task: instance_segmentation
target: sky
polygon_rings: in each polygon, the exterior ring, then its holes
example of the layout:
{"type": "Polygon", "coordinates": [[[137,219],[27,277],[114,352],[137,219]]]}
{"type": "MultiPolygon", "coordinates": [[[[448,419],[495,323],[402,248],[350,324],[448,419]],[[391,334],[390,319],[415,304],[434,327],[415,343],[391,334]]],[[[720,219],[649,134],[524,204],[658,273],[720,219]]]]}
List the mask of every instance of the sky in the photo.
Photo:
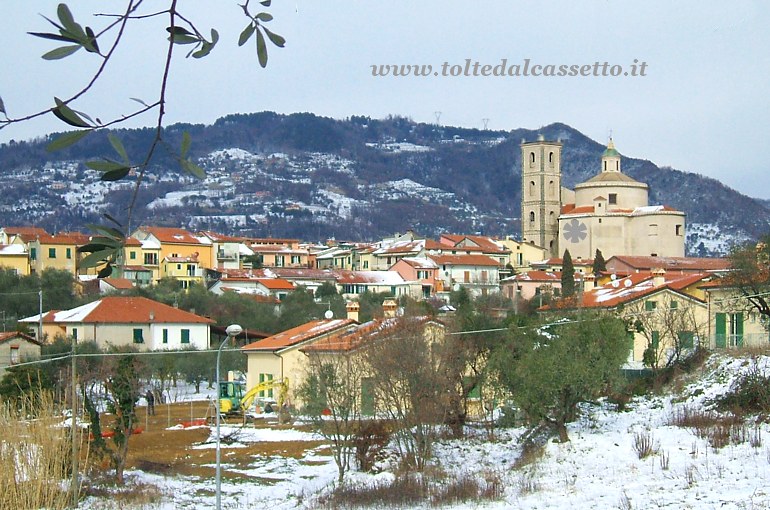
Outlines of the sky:
{"type": "MultiPolygon", "coordinates": [[[[765,131],[770,117],[770,11],[762,1],[620,1],[614,0],[490,1],[479,3],[439,0],[373,2],[277,0],[266,10],[275,17],[266,26],[287,39],[285,49],[270,47],[268,67],[259,67],[253,42],[237,47],[238,35],[248,23],[236,1],[178,0],[178,10],[204,34],[216,27],[221,41],[206,59],[184,58],[188,48],[178,46],[169,79],[165,122],[211,123],[223,115],[271,110],[281,113],[306,112],[342,119],[355,114],[379,118],[397,114],[421,122],[497,130],[534,129],[555,122],[564,122],[603,144],[611,134],[620,153],[714,178],[751,197],[770,199],[770,148],[765,131]],[[373,76],[381,65],[416,66],[428,76],[373,76]],[[556,73],[564,65],[568,76],[544,76],[551,65],[556,73]],[[589,76],[579,75],[586,65],[589,76]]],[[[61,43],[32,37],[25,32],[53,30],[41,14],[55,20],[57,1],[39,0],[32,2],[6,2],[0,10],[0,65],[0,96],[10,117],[20,117],[53,106],[53,97],[68,98],[84,87],[100,64],[99,58],[82,50],[61,61],[43,61],[40,56],[61,43]]],[[[139,105],[130,98],[151,102],[157,99],[165,51],[167,16],[133,20],[126,29],[125,38],[94,88],[72,106],[104,122],[130,113],[139,105]]],[[[69,3],[75,19],[97,31],[113,19],[92,13],[115,14],[126,1],[80,0],[69,3]]],[[[29,139],[67,128],[50,115],[0,130],[0,142],[29,139]]],[[[129,121],[127,127],[154,125],[155,112],[129,121]]],[[[146,14],[171,3],[146,0],[146,14]]],[[[261,5],[251,1],[253,13],[261,5]]]]}

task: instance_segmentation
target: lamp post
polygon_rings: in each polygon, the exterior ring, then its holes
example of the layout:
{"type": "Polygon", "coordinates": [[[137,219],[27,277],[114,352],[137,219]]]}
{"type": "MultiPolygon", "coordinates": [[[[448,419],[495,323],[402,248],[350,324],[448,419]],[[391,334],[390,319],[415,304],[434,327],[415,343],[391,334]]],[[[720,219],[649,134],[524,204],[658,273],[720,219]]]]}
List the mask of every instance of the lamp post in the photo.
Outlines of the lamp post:
{"type": "Polygon", "coordinates": [[[226,328],[227,338],[220,343],[217,354],[216,363],[216,400],[215,404],[216,414],[215,412],[216,420],[216,509],[221,510],[221,460],[220,437],[220,394],[221,390],[220,379],[220,360],[223,347],[234,337],[239,335],[244,330],[239,324],[232,324],[226,328]]]}

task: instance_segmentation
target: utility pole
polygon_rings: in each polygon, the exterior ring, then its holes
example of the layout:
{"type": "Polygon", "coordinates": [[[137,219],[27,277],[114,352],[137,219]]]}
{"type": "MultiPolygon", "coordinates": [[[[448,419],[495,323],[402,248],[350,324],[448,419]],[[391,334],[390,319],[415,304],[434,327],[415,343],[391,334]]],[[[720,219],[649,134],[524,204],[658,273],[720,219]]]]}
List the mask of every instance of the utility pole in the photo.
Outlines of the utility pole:
{"type": "Polygon", "coordinates": [[[79,464],[78,441],[79,437],[76,418],[77,418],[77,375],[76,350],[77,340],[73,334],[72,339],[71,370],[72,379],[71,384],[71,424],[72,446],[72,477],[71,481],[72,491],[72,508],[77,508],[79,497],[79,464]]]}
{"type": "Polygon", "coordinates": [[[39,317],[38,332],[38,336],[37,340],[42,343],[43,341],[43,320],[42,301],[43,293],[42,288],[39,292],[39,317]]]}

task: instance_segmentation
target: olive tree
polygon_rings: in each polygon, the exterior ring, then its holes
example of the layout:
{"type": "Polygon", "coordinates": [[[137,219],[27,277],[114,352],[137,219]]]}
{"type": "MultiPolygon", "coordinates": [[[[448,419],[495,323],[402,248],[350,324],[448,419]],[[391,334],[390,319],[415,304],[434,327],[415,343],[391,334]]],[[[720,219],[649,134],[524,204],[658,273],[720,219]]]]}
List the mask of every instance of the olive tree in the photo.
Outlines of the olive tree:
{"type": "Polygon", "coordinates": [[[498,381],[507,386],[514,402],[522,409],[533,424],[543,423],[553,426],[561,441],[569,441],[566,424],[577,418],[578,403],[596,398],[620,382],[620,369],[627,356],[626,330],[624,321],[613,317],[600,315],[584,315],[579,318],[518,332],[494,354],[493,366],[499,373],[498,381]]]}

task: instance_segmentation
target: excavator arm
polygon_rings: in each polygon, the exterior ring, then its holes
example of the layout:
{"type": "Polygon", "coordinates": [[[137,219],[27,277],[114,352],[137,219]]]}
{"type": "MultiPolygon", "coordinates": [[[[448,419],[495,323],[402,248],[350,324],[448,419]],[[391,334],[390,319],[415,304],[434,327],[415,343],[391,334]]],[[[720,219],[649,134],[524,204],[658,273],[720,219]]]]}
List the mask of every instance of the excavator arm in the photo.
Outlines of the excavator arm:
{"type": "Polygon", "coordinates": [[[278,395],[277,402],[280,409],[287,396],[289,382],[288,377],[280,380],[271,380],[260,383],[248,390],[244,396],[241,399],[240,405],[241,411],[245,411],[250,408],[254,400],[260,392],[278,388],[278,395]]]}

